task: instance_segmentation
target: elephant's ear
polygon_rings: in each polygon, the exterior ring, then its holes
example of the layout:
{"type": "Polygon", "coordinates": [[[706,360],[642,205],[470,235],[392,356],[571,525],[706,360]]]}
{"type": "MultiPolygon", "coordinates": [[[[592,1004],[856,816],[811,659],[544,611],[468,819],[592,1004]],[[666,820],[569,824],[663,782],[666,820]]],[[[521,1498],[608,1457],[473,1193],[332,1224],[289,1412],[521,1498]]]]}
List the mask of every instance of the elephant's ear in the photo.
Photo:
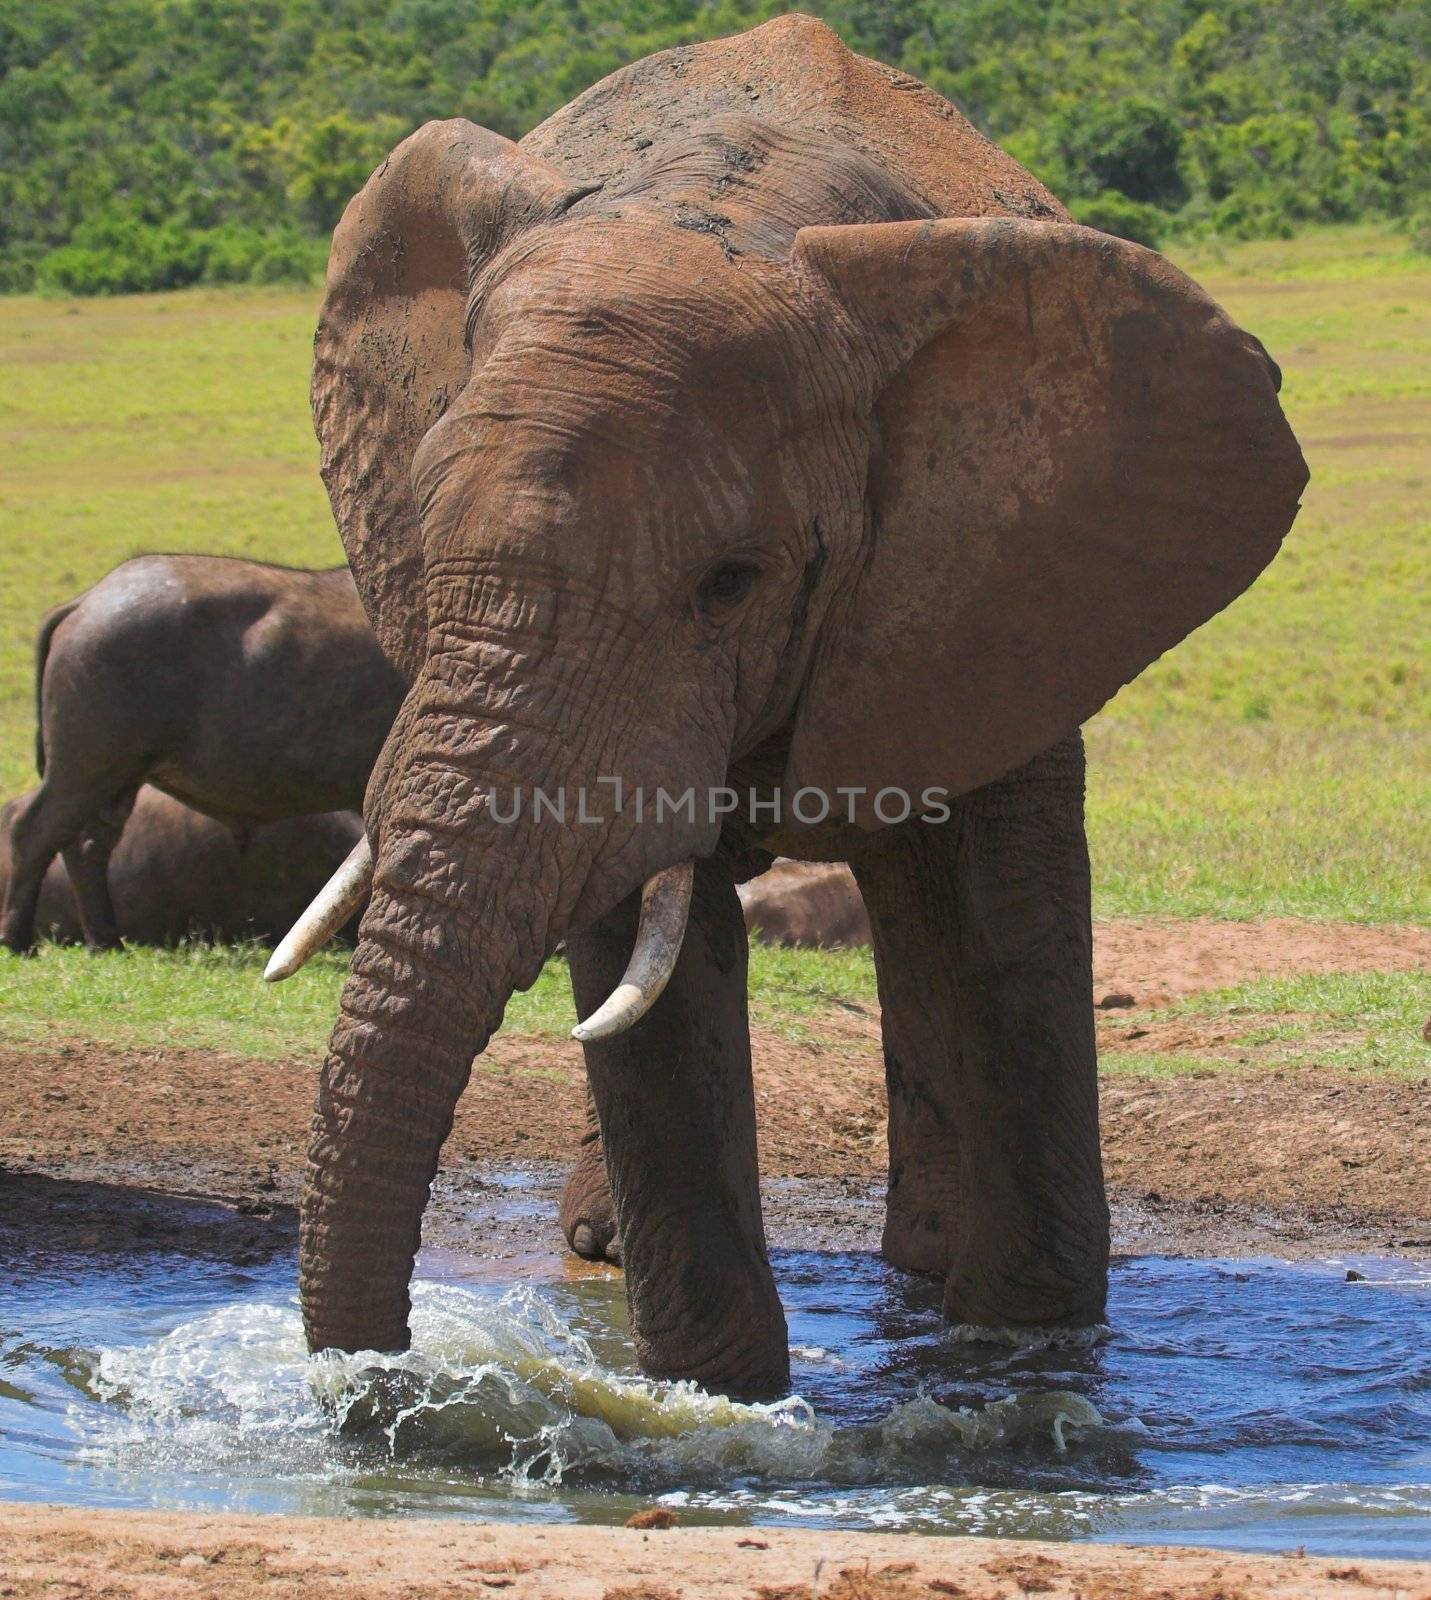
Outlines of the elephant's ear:
{"type": "Polygon", "coordinates": [[[361,595],[385,652],[411,680],[423,661],[426,628],[418,518],[409,478],[412,457],[421,440],[467,382],[470,365],[465,326],[469,285],[487,262],[522,229],[559,213],[582,192],[509,140],[463,120],[428,123],[396,148],[351,201],[334,234],[315,349],[311,397],[325,484],[361,595]]]}
{"type": "MultiPolygon", "coordinates": [[[[1059,223],[978,219],[804,229],[796,238],[792,260],[817,294],[832,293],[875,366],[866,561],[852,589],[832,609],[808,672],[786,782],[834,791],[841,786],[963,792],[1001,775],[1069,733],[1155,658],[1238,596],[1272,558],[1294,518],[1307,470],[1276,398],[1280,375],[1257,341],[1236,328],[1214,302],[1158,254],[1092,230],[1059,223]]],[[[859,820],[876,822],[868,796],[859,820]]]]}

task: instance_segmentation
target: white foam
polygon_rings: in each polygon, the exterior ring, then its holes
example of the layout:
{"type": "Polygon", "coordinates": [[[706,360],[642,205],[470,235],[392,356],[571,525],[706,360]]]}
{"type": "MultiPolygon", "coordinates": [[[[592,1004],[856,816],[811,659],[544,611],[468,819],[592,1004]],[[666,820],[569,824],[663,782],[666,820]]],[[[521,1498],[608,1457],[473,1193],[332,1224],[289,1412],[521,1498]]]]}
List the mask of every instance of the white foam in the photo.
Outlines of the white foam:
{"type": "Polygon", "coordinates": [[[711,1486],[746,1479],[874,1483],[918,1462],[923,1470],[956,1454],[1043,1438],[1061,1452],[1088,1433],[1110,1427],[1092,1403],[1070,1392],[1024,1393],[974,1408],[954,1409],[917,1395],[868,1425],[835,1429],[798,1394],[769,1404],[742,1404],[685,1382],[656,1382],[603,1363],[541,1291],[522,1285],[495,1299],[456,1285],[415,1286],[411,1349],[401,1354],[306,1354],[297,1304],[238,1304],[190,1321],[150,1344],[101,1350],[90,1383],[96,1396],[107,1403],[102,1427],[88,1426],[87,1449],[111,1456],[158,1449],[189,1464],[335,1474],[361,1468],[376,1447],[389,1461],[437,1456],[517,1484],[560,1484],[575,1472],[596,1469],[621,1479],[711,1486]]]}

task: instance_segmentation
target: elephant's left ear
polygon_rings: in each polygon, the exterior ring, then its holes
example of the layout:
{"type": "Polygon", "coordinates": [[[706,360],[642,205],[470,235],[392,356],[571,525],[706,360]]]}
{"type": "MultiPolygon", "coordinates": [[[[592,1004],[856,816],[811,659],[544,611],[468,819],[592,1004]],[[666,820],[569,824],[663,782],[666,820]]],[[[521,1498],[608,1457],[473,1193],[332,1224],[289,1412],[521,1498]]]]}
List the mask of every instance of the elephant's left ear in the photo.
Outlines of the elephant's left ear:
{"type": "Polygon", "coordinates": [[[866,561],[852,590],[832,607],[807,679],[786,778],[791,787],[866,787],[862,822],[875,824],[870,797],[878,788],[969,790],[1041,752],[1086,719],[1155,658],[1234,599],[1270,561],[1293,520],[1308,472],[1276,398],[1280,375],[1264,350],[1191,281],[1153,251],[1071,224],[975,219],[805,229],[797,236],[791,261],[815,295],[832,294],[874,370],[866,561]]]}

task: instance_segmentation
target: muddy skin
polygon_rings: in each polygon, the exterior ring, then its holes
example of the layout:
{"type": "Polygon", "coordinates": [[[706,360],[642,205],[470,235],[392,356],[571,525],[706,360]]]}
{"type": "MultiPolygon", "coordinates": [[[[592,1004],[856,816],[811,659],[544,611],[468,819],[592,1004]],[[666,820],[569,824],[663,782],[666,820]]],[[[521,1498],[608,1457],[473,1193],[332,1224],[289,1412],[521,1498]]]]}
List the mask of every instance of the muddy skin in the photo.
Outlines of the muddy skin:
{"type": "MultiPolygon", "coordinates": [[[[880,791],[950,795],[919,921],[888,934],[905,954],[884,963],[897,1187],[886,1248],[913,1263],[938,1218],[949,1315],[989,1323],[1068,1324],[1102,1315],[1108,1245],[1095,1104],[1088,895],[1077,727],[1137,672],[1242,592],[1273,556],[1295,515],[1306,469],[1278,405],[1276,364],[1191,282],[1155,254],[1071,224],[1057,201],[927,88],[855,56],[814,19],[789,15],[735,38],[664,53],[612,75],[516,144],[459,119],[419,129],[380,166],[335,231],[311,390],[327,488],[358,585],[384,648],[412,686],[368,793],[375,890],[321,1078],[301,1232],[302,1296],[310,1346],[402,1348],[424,1202],[460,1096],[511,995],[565,938],[584,1017],[620,975],[638,892],[655,873],[697,862],[690,963],[628,1037],[586,1051],[638,1347],[645,1368],[738,1387],[777,1383],[783,1361],[758,1206],[743,993],[737,857],[758,853],[854,861],[874,921],[898,922],[909,897],[874,861],[901,823],[878,810],[880,791]],[[497,828],[493,793],[539,789],[706,794],[763,767],[788,792],[859,793],[848,825],[731,829],[704,808],[497,828]],[[949,1115],[904,1114],[933,1098],[949,1115]]],[[[606,1250],[589,1160],[567,1211],[570,1239],[606,1250]]]]}

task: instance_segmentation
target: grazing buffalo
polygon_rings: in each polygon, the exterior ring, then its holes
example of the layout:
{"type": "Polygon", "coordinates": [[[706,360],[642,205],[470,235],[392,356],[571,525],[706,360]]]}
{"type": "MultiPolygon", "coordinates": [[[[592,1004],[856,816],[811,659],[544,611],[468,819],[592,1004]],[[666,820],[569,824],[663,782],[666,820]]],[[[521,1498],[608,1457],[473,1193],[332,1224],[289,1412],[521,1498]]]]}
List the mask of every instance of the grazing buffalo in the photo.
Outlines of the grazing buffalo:
{"type": "MultiPolygon", "coordinates": [[[[357,811],[336,811],[263,824],[242,836],[148,785],[140,789],[124,831],[109,860],[108,879],[118,933],[132,944],[173,944],[187,938],[226,940],[251,938],[268,941],[281,937],[362,834],[362,817],[357,811]]],[[[84,936],[69,877],[62,860],[55,860],[44,877],[35,918],[36,934],[60,942],[78,942],[84,936]]],[[[10,825],[27,800],[21,797],[0,809],[0,901],[4,898],[11,876],[10,825]]],[[[346,932],[355,935],[356,916],[346,932]]]]}
{"type": "Polygon", "coordinates": [[[56,853],[64,856],[87,946],[101,950],[121,943],[108,869],[141,785],[147,783],[230,827],[237,835],[290,818],[360,808],[369,773],[404,695],[404,683],[380,651],[346,567],[308,571],[221,557],[151,555],[126,561],[77,599],[55,609],[42,622],[37,648],[38,766],[44,781],[14,811],[10,842],[12,865],[0,936],[16,952],[32,946],[42,883],[56,853]]]}

